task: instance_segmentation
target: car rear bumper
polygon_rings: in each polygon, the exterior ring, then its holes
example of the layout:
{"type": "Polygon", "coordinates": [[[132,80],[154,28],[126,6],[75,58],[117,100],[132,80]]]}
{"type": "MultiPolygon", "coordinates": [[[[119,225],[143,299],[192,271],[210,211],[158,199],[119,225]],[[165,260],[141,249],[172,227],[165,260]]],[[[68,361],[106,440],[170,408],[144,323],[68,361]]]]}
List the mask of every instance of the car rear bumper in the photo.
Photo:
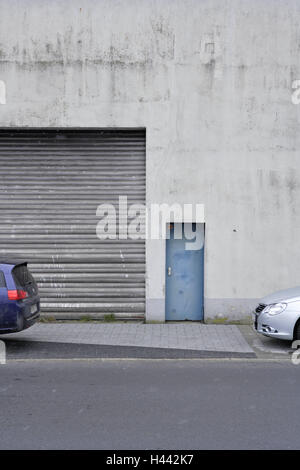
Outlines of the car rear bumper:
{"type": "Polygon", "coordinates": [[[40,301],[39,296],[33,299],[29,299],[25,301],[16,301],[13,310],[11,307],[8,312],[1,315],[0,328],[0,334],[4,334],[17,332],[28,328],[38,321],[40,317],[40,301]],[[33,306],[35,307],[33,310],[33,306]]]}

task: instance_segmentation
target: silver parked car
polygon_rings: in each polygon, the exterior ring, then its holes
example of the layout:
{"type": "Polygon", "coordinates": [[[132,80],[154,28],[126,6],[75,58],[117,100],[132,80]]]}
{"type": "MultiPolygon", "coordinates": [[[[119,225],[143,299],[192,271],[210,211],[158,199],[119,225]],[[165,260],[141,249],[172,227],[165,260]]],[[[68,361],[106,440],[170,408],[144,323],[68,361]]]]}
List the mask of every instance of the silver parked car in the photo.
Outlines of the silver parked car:
{"type": "Polygon", "coordinates": [[[300,339],[300,287],[297,287],[279,291],[269,295],[261,299],[258,306],[253,313],[254,327],[256,331],[270,337],[288,340],[300,339]]]}

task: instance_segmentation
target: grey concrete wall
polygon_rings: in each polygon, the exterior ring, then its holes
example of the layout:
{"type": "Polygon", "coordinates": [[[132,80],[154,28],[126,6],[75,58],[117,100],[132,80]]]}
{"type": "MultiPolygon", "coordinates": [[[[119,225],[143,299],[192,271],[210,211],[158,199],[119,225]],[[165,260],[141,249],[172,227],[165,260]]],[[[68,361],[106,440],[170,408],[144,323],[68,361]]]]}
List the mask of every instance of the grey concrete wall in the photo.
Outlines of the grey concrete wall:
{"type": "MultiPolygon", "coordinates": [[[[0,79],[6,82],[6,105],[0,105],[0,126],[71,126],[128,127],[145,126],[147,130],[147,202],[205,203],[206,240],[205,275],[205,317],[221,315],[237,318],[247,314],[257,298],[273,290],[300,284],[300,167],[299,163],[300,107],[291,103],[292,81],[300,78],[300,3],[296,0],[87,0],[31,1],[0,0],[0,79]]],[[[164,274],[165,242],[147,240],[147,319],[164,320],[164,274]]]]}

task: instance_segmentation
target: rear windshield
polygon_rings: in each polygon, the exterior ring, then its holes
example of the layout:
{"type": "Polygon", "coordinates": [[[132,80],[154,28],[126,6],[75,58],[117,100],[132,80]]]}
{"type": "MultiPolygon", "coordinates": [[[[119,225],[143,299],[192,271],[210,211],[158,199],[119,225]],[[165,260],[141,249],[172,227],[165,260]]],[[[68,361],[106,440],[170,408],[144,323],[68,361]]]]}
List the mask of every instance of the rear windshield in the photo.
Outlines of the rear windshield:
{"type": "Polygon", "coordinates": [[[6,287],[6,283],[4,274],[1,270],[0,272],[0,288],[6,287]]]}
{"type": "Polygon", "coordinates": [[[33,277],[29,271],[26,265],[18,265],[13,268],[12,272],[14,279],[15,283],[21,287],[27,287],[25,286],[32,283],[36,284],[33,277]]]}

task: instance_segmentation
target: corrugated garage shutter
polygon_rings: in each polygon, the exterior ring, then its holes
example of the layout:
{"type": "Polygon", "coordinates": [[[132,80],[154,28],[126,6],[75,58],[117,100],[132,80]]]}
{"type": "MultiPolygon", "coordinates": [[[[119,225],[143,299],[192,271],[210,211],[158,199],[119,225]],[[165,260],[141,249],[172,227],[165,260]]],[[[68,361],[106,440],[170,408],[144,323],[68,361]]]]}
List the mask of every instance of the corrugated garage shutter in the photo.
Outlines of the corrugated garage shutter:
{"type": "Polygon", "coordinates": [[[139,318],[144,316],[145,280],[145,240],[100,240],[96,236],[96,226],[100,219],[96,215],[97,206],[102,203],[117,204],[119,195],[128,195],[128,203],[145,203],[145,130],[31,130],[0,130],[0,222],[1,256],[15,257],[28,260],[30,268],[39,284],[42,301],[42,312],[67,318],[72,314],[80,316],[94,314],[100,317],[109,314],[124,318],[139,318]]]}

